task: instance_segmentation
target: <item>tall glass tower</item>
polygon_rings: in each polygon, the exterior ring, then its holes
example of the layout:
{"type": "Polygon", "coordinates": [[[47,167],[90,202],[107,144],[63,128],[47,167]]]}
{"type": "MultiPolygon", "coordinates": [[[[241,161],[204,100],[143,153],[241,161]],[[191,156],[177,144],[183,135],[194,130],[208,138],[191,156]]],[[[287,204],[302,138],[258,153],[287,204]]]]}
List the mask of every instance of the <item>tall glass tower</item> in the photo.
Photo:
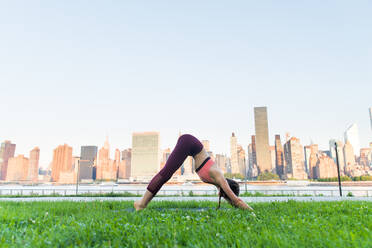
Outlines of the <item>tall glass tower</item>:
{"type": "Polygon", "coordinates": [[[269,143],[268,124],[267,111],[267,107],[255,107],[254,109],[255,121],[256,143],[256,147],[257,165],[260,171],[260,173],[262,173],[266,171],[270,172],[272,167],[271,162],[271,157],[269,143]]]}
{"type": "Polygon", "coordinates": [[[345,140],[345,144],[348,140],[352,146],[354,150],[354,155],[359,156],[360,151],[360,147],[359,132],[357,124],[356,125],[355,123],[350,126],[349,126],[345,132],[344,136],[345,140]]]}

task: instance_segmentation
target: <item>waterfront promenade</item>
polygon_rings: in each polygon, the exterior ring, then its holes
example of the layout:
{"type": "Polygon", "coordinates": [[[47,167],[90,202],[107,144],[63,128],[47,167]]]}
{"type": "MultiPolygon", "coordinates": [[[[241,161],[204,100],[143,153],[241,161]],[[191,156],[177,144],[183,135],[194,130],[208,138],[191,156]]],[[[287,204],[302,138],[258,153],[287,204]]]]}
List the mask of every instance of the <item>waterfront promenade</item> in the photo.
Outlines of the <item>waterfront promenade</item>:
{"type": "MultiPolygon", "coordinates": [[[[111,193],[116,194],[123,194],[142,195],[146,190],[146,185],[121,185],[113,184],[111,185],[79,185],[78,188],[74,185],[37,185],[33,186],[19,185],[0,185],[0,196],[27,196],[31,195],[36,196],[46,196],[50,195],[57,196],[67,196],[79,194],[107,194],[111,193]]],[[[339,188],[335,185],[305,185],[301,186],[295,185],[240,185],[240,193],[258,194],[265,195],[313,196],[339,196],[339,188]]],[[[159,191],[158,196],[187,196],[191,194],[194,196],[200,195],[216,195],[217,191],[216,187],[212,185],[166,185],[159,191]]],[[[342,187],[343,195],[351,194],[354,196],[359,196],[368,197],[372,196],[372,186],[356,186],[348,185],[342,187]]]]}
{"type": "MultiPolygon", "coordinates": [[[[276,197],[240,197],[243,201],[251,203],[266,202],[286,202],[291,200],[296,201],[310,202],[339,201],[365,201],[372,202],[372,197],[341,197],[337,196],[333,197],[296,197],[278,196],[276,197]]],[[[142,197],[11,197],[7,198],[0,198],[0,203],[1,201],[24,202],[42,202],[40,201],[51,202],[70,201],[77,202],[108,201],[134,201],[139,199],[142,197]]],[[[219,197],[206,196],[202,197],[198,196],[192,197],[175,197],[172,196],[168,197],[155,197],[152,201],[210,201],[217,202],[219,197]]]]}

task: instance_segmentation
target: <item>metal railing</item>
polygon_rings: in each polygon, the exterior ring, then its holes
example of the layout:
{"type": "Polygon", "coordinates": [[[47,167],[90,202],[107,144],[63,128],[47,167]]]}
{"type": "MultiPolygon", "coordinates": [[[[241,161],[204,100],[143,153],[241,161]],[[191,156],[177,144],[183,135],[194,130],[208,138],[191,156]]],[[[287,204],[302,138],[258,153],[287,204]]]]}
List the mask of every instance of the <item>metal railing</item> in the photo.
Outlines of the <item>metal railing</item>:
{"type": "MultiPolygon", "coordinates": [[[[274,189],[246,190],[242,187],[239,192],[242,194],[246,193],[249,195],[266,195],[281,196],[279,195],[288,196],[339,196],[338,189],[274,189]]],[[[76,195],[76,190],[71,188],[65,189],[58,188],[40,189],[23,189],[1,188],[0,191],[0,196],[65,196],[76,195]]],[[[218,191],[214,189],[189,189],[185,190],[179,189],[164,189],[159,191],[158,195],[165,196],[208,196],[217,195],[218,191]]],[[[147,189],[118,189],[112,188],[110,189],[79,189],[78,195],[107,194],[127,194],[128,196],[133,195],[142,195],[147,189]]],[[[372,197],[372,188],[364,189],[350,189],[344,188],[344,196],[352,194],[354,196],[361,196],[372,197]]]]}

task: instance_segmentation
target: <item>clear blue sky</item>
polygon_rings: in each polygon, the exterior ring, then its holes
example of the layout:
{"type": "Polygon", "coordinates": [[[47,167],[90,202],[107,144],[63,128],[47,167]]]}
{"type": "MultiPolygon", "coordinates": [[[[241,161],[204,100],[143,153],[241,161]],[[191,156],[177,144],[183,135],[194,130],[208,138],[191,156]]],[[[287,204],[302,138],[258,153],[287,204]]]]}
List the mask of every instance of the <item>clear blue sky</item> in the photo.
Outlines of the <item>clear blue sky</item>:
{"type": "Polygon", "coordinates": [[[16,154],[28,153],[35,145],[41,148],[41,166],[46,166],[52,160],[52,151],[57,145],[65,143],[73,146],[75,155],[79,154],[81,145],[102,145],[108,132],[112,148],[124,149],[131,146],[131,133],[135,131],[161,131],[162,148],[174,147],[179,131],[192,133],[201,139],[209,139],[214,152],[229,154],[229,137],[233,131],[238,135],[238,142],[246,147],[254,130],[253,106],[268,106],[271,143],[275,134],[290,134],[300,138],[304,145],[312,140],[326,150],[329,138],[340,138],[348,125],[355,122],[359,125],[362,147],[372,141],[368,110],[372,105],[372,1],[151,1],[1,1],[0,9],[0,140],[9,139],[17,144],[16,154]]]}

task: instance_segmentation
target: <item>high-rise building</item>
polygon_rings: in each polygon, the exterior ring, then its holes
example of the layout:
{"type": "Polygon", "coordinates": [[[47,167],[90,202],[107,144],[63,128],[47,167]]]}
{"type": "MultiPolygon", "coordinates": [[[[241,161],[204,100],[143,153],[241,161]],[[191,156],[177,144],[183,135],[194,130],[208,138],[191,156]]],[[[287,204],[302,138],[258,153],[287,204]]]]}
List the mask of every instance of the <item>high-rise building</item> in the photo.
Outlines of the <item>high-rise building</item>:
{"type": "Polygon", "coordinates": [[[253,166],[257,167],[257,160],[256,145],[256,136],[254,135],[251,136],[252,153],[252,158],[253,166]]]}
{"type": "Polygon", "coordinates": [[[138,179],[141,178],[145,178],[150,179],[159,171],[160,167],[161,150],[160,149],[160,136],[159,132],[143,132],[141,133],[133,133],[132,138],[132,145],[131,176],[138,179]]]}
{"type": "Polygon", "coordinates": [[[304,150],[305,166],[305,170],[309,175],[309,163],[311,152],[311,146],[304,146],[304,150]]]}
{"type": "Polygon", "coordinates": [[[119,178],[122,179],[127,179],[131,177],[131,173],[130,175],[131,169],[131,157],[132,149],[130,148],[123,151],[122,152],[122,162],[120,163],[119,170],[119,178]]]}
{"type": "Polygon", "coordinates": [[[256,144],[257,165],[260,171],[260,173],[262,173],[266,171],[270,171],[272,167],[271,163],[271,159],[269,147],[269,138],[268,127],[267,108],[265,107],[254,107],[255,122],[256,144]]]}
{"type": "Polygon", "coordinates": [[[338,176],[337,170],[337,166],[333,159],[327,155],[323,153],[322,153],[318,156],[318,160],[316,168],[317,174],[317,178],[334,178],[338,176]]]}
{"type": "Polygon", "coordinates": [[[72,156],[72,147],[71,147],[66,144],[58,146],[56,149],[55,148],[53,153],[52,170],[51,177],[52,181],[56,182],[60,181],[61,173],[66,173],[63,175],[67,175],[65,174],[73,172],[72,163],[73,165],[72,156]]]}
{"type": "Polygon", "coordinates": [[[247,168],[248,166],[247,171],[248,177],[251,177],[251,174],[250,173],[252,169],[253,165],[253,159],[252,148],[252,144],[249,144],[247,148],[247,168]]]}
{"type": "Polygon", "coordinates": [[[371,153],[372,149],[370,148],[361,148],[360,153],[359,161],[359,165],[367,167],[368,166],[369,168],[370,163],[370,159],[369,157],[371,153]]]}
{"type": "Polygon", "coordinates": [[[237,146],[238,158],[238,162],[239,172],[242,176],[246,177],[246,163],[245,152],[242,146],[240,145],[237,146]]]}
{"type": "Polygon", "coordinates": [[[115,152],[115,157],[114,164],[115,168],[113,169],[115,169],[117,176],[116,174],[116,178],[118,177],[119,169],[121,161],[121,153],[119,149],[116,149],[115,152]]]}
{"type": "Polygon", "coordinates": [[[8,168],[7,174],[6,181],[11,181],[15,182],[26,181],[27,179],[29,167],[29,159],[25,157],[23,156],[25,155],[19,155],[16,157],[9,158],[8,163],[9,167],[8,168]]]}
{"type": "Polygon", "coordinates": [[[81,148],[80,163],[79,180],[93,180],[93,170],[95,163],[97,160],[97,155],[98,147],[96,146],[82,146],[81,148]]]}
{"type": "Polygon", "coordinates": [[[319,177],[318,174],[317,166],[318,162],[318,155],[319,149],[317,144],[312,144],[309,146],[310,150],[310,155],[308,161],[308,174],[310,179],[315,179],[319,177]]]}
{"type": "Polygon", "coordinates": [[[302,145],[301,146],[300,141],[298,138],[292,137],[285,145],[285,156],[287,164],[289,169],[288,173],[291,178],[298,179],[308,179],[307,174],[305,170],[304,159],[304,149],[302,145]]]}
{"type": "Polygon", "coordinates": [[[344,153],[345,169],[350,166],[354,166],[356,163],[356,161],[354,153],[354,149],[352,145],[349,140],[347,140],[344,146],[344,150],[343,151],[344,153]]]}
{"type": "Polygon", "coordinates": [[[239,173],[239,168],[238,153],[237,138],[235,135],[235,133],[232,133],[232,135],[230,139],[230,157],[231,169],[231,173],[235,174],[238,173],[239,173]]]}
{"type": "Polygon", "coordinates": [[[27,180],[34,182],[37,182],[38,180],[39,161],[40,153],[40,149],[37,147],[35,147],[31,152],[30,150],[29,166],[27,180]]]}
{"type": "Polygon", "coordinates": [[[284,166],[284,154],[283,147],[281,141],[280,135],[275,135],[275,148],[276,158],[275,156],[276,162],[276,172],[280,177],[281,179],[285,179],[284,166]]]}
{"type": "Polygon", "coordinates": [[[109,142],[107,137],[103,147],[99,150],[98,155],[98,161],[96,171],[96,179],[99,180],[109,181],[116,180],[117,178],[117,170],[118,170],[116,162],[114,160],[110,159],[110,147],[109,142]]]}
{"type": "Polygon", "coordinates": [[[269,148],[271,159],[271,167],[272,165],[270,172],[277,174],[276,173],[276,153],[275,146],[270,146],[269,148]]]}
{"type": "Polygon", "coordinates": [[[359,156],[360,149],[359,132],[357,124],[356,125],[355,123],[350,126],[349,126],[345,132],[344,136],[345,140],[345,144],[348,140],[352,146],[354,150],[354,154],[355,156],[359,156]]]}
{"type": "Polygon", "coordinates": [[[338,160],[339,165],[340,169],[340,172],[344,172],[345,163],[344,152],[344,145],[342,141],[336,141],[337,148],[336,149],[336,159],[334,159],[334,160],[337,166],[337,158],[338,160]]]}
{"type": "Polygon", "coordinates": [[[329,142],[329,146],[330,150],[329,150],[331,154],[331,158],[335,160],[336,162],[336,141],[335,139],[331,139],[329,142]]]}
{"type": "Polygon", "coordinates": [[[8,167],[8,159],[14,157],[15,149],[16,149],[16,145],[11,143],[11,141],[6,141],[1,144],[0,153],[0,180],[6,180],[7,171],[8,167]]]}
{"type": "Polygon", "coordinates": [[[218,167],[222,170],[224,174],[228,172],[227,170],[226,157],[225,155],[220,154],[216,154],[216,160],[215,162],[218,167]]]}

